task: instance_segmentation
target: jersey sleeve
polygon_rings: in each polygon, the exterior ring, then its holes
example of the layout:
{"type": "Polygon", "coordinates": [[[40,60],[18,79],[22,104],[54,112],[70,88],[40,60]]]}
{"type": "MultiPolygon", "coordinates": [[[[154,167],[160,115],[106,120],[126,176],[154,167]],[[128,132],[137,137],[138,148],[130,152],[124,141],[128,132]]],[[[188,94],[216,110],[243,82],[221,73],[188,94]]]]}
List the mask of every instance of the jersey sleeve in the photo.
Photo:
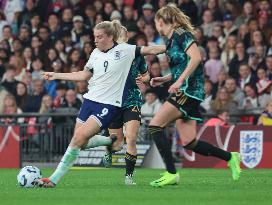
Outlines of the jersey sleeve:
{"type": "Polygon", "coordinates": [[[141,55],[141,49],[142,47],[137,46],[135,50],[135,58],[142,56],[141,55]]]}
{"type": "Polygon", "coordinates": [[[194,37],[192,33],[188,31],[183,30],[182,32],[177,31],[177,38],[179,45],[183,51],[184,50],[186,52],[192,44],[196,42],[194,37]]]}
{"type": "Polygon", "coordinates": [[[132,58],[133,60],[135,57],[136,49],[136,45],[124,44],[125,48],[125,51],[126,49],[128,53],[132,58]]]}
{"type": "Polygon", "coordinates": [[[139,72],[142,74],[146,73],[148,70],[148,68],[144,57],[140,55],[139,59],[140,58],[139,68],[139,72]]]}
{"type": "Polygon", "coordinates": [[[84,70],[91,71],[89,72],[93,73],[93,67],[92,63],[93,53],[92,53],[89,58],[87,62],[84,67],[84,70]]]}

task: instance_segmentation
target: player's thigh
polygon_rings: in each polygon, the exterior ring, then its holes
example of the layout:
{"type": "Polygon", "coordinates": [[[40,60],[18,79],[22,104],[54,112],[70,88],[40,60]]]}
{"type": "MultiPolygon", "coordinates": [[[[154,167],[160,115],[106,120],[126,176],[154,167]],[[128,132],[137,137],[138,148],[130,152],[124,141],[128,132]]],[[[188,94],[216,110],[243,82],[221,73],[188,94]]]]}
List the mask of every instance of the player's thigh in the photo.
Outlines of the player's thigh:
{"type": "Polygon", "coordinates": [[[180,119],[176,120],[176,127],[183,146],[185,146],[191,142],[196,138],[197,131],[196,128],[197,122],[194,120],[185,120],[187,121],[180,119]]]}
{"type": "Polygon", "coordinates": [[[83,125],[85,123],[80,122],[76,122],[74,130],[75,131],[83,125]]]}
{"type": "Polygon", "coordinates": [[[76,129],[73,137],[71,143],[72,146],[76,146],[80,147],[84,145],[90,138],[99,132],[100,132],[101,128],[98,122],[94,118],[90,117],[89,117],[87,121],[81,126],[77,129],[76,129]]]}
{"type": "Polygon", "coordinates": [[[154,126],[164,127],[170,123],[181,117],[182,113],[178,110],[179,109],[172,104],[167,101],[161,106],[161,107],[159,110],[151,120],[149,125],[154,126]]]}

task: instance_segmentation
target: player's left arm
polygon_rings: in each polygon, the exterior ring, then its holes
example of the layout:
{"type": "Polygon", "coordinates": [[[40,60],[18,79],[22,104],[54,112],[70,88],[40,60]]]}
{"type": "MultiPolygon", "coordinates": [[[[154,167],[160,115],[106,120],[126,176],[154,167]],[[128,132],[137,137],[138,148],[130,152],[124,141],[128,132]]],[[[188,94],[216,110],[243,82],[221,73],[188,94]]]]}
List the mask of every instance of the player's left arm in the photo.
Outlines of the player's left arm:
{"type": "Polygon", "coordinates": [[[179,89],[185,80],[194,72],[197,67],[201,62],[202,61],[200,52],[196,43],[194,42],[187,48],[186,53],[190,58],[190,60],[186,68],[175,83],[172,85],[170,87],[168,91],[171,93],[175,93],[178,92],[179,89]]]}

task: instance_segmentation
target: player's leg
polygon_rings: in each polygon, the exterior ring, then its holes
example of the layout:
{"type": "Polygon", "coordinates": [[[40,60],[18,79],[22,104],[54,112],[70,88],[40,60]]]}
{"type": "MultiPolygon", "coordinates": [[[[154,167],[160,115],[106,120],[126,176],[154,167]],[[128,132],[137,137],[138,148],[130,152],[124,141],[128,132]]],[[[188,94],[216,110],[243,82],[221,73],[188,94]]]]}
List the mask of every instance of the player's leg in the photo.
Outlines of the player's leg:
{"type": "Polygon", "coordinates": [[[113,117],[116,113],[118,109],[117,107],[111,105],[107,105],[94,102],[93,101],[85,100],[82,106],[78,117],[75,131],[71,141],[62,159],[54,173],[47,179],[36,180],[36,185],[47,188],[48,187],[53,187],[58,183],[62,176],[68,172],[68,171],[73,165],[79,154],[81,148],[87,143],[90,138],[96,134],[102,129],[108,126],[113,117]],[[77,123],[83,124],[81,125],[77,123]]]}
{"type": "Polygon", "coordinates": [[[179,118],[182,114],[181,113],[174,105],[167,101],[166,101],[155,115],[150,122],[148,129],[148,132],[150,136],[155,142],[158,149],[166,165],[167,172],[160,178],[150,183],[153,186],[162,186],[166,185],[175,184],[179,182],[179,174],[177,173],[171,151],[171,147],[170,143],[166,137],[164,135],[164,130],[165,126],[179,118]]]}
{"type": "Polygon", "coordinates": [[[36,182],[36,186],[47,188],[55,187],[55,186],[60,180],[69,170],[73,165],[79,154],[81,147],[83,147],[88,141],[90,137],[95,135],[96,134],[100,131],[100,127],[96,120],[90,117],[85,123],[80,126],[81,125],[76,125],[78,129],[75,129],[74,134],[70,143],[65,153],[53,174],[48,178],[43,179],[34,181],[36,182]]]}
{"type": "Polygon", "coordinates": [[[128,185],[134,185],[136,184],[133,179],[133,175],[137,159],[137,151],[136,146],[137,138],[140,126],[140,117],[139,120],[131,120],[125,123],[126,137],[127,149],[125,157],[126,165],[125,184],[128,185]]]}
{"type": "Polygon", "coordinates": [[[109,132],[111,136],[117,136],[117,140],[112,144],[113,145],[107,146],[105,155],[103,157],[103,163],[105,167],[110,167],[112,164],[112,153],[113,153],[122,149],[123,141],[123,119],[122,121],[123,115],[123,110],[119,110],[117,114],[115,115],[108,128],[109,132]]]}
{"type": "Polygon", "coordinates": [[[106,168],[110,167],[112,164],[112,154],[121,150],[122,148],[124,139],[123,134],[123,128],[118,128],[120,129],[108,129],[109,131],[110,137],[116,137],[117,139],[112,142],[114,143],[112,143],[106,147],[106,152],[104,156],[103,157],[103,163],[106,168]]]}
{"type": "Polygon", "coordinates": [[[240,176],[241,169],[240,168],[240,161],[238,153],[231,153],[222,149],[219,148],[207,142],[201,140],[197,140],[196,137],[196,126],[197,124],[195,120],[188,120],[184,121],[180,119],[176,121],[176,127],[180,136],[183,147],[186,149],[194,151],[196,153],[206,156],[213,156],[223,160],[227,162],[232,172],[232,176],[234,180],[238,180],[240,176]]]}

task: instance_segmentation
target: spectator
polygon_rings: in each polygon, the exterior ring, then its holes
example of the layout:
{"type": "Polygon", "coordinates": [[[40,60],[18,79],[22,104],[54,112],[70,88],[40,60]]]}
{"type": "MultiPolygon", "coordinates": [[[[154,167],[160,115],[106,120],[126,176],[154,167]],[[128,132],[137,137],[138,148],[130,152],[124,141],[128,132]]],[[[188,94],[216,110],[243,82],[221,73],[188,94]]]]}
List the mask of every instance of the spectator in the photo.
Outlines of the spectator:
{"type": "Polygon", "coordinates": [[[86,81],[80,81],[76,82],[76,84],[77,98],[80,99],[83,103],[83,96],[86,92],[87,94],[88,89],[88,85],[86,81]]]}
{"type": "Polygon", "coordinates": [[[37,79],[33,81],[33,93],[27,97],[25,108],[24,112],[39,112],[39,111],[41,104],[42,98],[45,94],[44,85],[43,80],[39,80],[37,79]]]}
{"type": "Polygon", "coordinates": [[[201,27],[203,30],[204,36],[209,37],[213,36],[212,35],[212,31],[213,27],[217,24],[213,19],[213,17],[212,12],[208,9],[207,9],[203,12],[202,21],[203,21],[201,25],[201,27]]]}
{"type": "Polygon", "coordinates": [[[36,13],[32,13],[30,17],[30,30],[28,30],[29,34],[34,35],[38,34],[39,27],[41,26],[41,21],[40,16],[36,13]]]}
{"type": "Polygon", "coordinates": [[[229,93],[233,100],[233,102],[235,102],[238,107],[242,107],[242,104],[245,97],[243,91],[237,86],[236,81],[234,78],[230,77],[228,77],[225,82],[225,87],[228,93],[229,93]]]}
{"type": "Polygon", "coordinates": [[[257,84],[256,84],[259,97],[260,106],[264,108],[270,99],[271,97],[271,86],[272,82],[268,79],[264,68],[260,67],[257,71],[257,74],[258,80],[257,84]]]}
{"type": "Polygon", "coordinates": [[[226,44],[225,45],[222,53],[221,54],[221,61],[223,62],[226,72],[230,71],[228,66],[231,60],[234,58],[235,54],[235,47],[237,40],[236,36],[234,35],[229,35],[226,40],[226,44]]]}
{"type": "Polygon", "coordinates": [[[19,82],[16,87],[16,92],[15,97],[17,105],[20,109],[24,111],[25,109],[25,107],[28,95],[27,91],[27,87],[25,83],[21,82],[19,82]]]}
{"type": "Polygon", "coordinates": [[[239,41],[235,46],[235,53],[236,53],[232,60],[230,62],[228,66],[229,68],[228,75],[236,79],[237,81],[239,78],[239,66],[243,63],[249,62],[248,61],[248,56],[245,51],[245,47],[243,42],[239,41]]]}
{"type": "Polygon", "coordinates": [[[202,112],[206,112],[210,110],[211,103],[213,98],[212,91],[213,84],[212,83],[210,80],[205,80],[204,88],[205,92],[205,98],[203,102],[201,102],[200,107],[202,112]]]}
{"type": "MultiPolygon", "coordinates": [[[[4,87],[0,84],[0,99],[5,99],[5,97],[9,94],[4,87]]],[[[0,100],[0,113],[3,113],[4,105],[4,101],[2,100],[0,100]]]]}
{"type": "Polygon", "coordinates": [[[254,109],[262,107],[261,106],[258,98],[257,87],[253,84],[247,83],[244,88],[245,94],[245,98],[243,102],[242,107],[243,109],[250,110],[254,111],[254,109]]]}
{"type": "Polygon", "coordinates": [[[235,25],[239,28],[242,24],[246,24],[247,23],[249,19],[253,17],[253,5],[251,1],[246,1],[243,5],[243,7],[241,15],[238,16],[235,21],[235,25]]]}
{"type": "Polygon", "coordinates": [[[4,26],[9,24],[8,23],[6,20],[5,14],[0,10],[0,40],[1,42],[3,38],[2,31],[4,26]]]}
{"type": "Polygon", "coordinates": [[[127,4],[124,8],[124,14],[122,22],[125,27],[128,28],[130,27],[131,28],[133,27],[137,29],[137,25],[135,20],[134,17],[134,12],[132,7],[128,5],[127,4]]]}
{"type": "Polygon", "coordinates": [[[83,48],[82,47],[84,43],[83,38],[84,35],[88,34],[88,31],[84,24],[82,15],[81,17],[78,15],[73,17],[73,29],[71,31],[71,36],[73,44],[77,47],[83,48]]]}
{"type": "Polygon", "coordinates": [[[218,90],[215,100],[214,99],[211,103],[211,108],[208,113],[214,114],[218,112],[220,110],[229,110],[230,114],[238,113],[237,112],[237,106],[232,100],[232,98],[230,94],[228,93],[226,88],[224,87],[223,87],[218,90]]]}
{"type": "Polygon", "coordinates": [[[145,103],[142,105],[141,110],[141,114],[143,115],[143,119],[146,123],[147,122],[152,118],[154,114],[158,112],[159,109],[162,105],[162,103],[161,103],[153,89],[150,89],[146,91],[145,96],[145,103]]]}
{"type": "Polygon", "coordinates": [[[44,95],[42,98],[41,106],[40,107],[39,112],[40,114],[49,113],[53,111],[53,101],[51,96],[49,95],[44,95]]]}
{"type": "Polygon", "coordinates": [[[20,26],[19,34],[18,38],[20,41],[22,47],[26,47],[30,46],[31,42],[31,36],[32,36],[30,32],[29,27],[27,25],[24,25],[20,26]]]}
{"type": "Polygon", "coordinates": [[[209,49],[209,59],[204,65],[205,74],[208,76],[212,83],[214,83],[214,84],[218,82],[218,74],[222,71],[224,71],[224,66],[222,61],[218,58],[220,54],[219,51],[220,50],[216,47],[209,49]]]}
{"type": "Polygon", "coordinates": [[[160,37],[156,35],[156,32],[154,26],[153,28],[153,24],[145,24],[144,31],[145,36],[146,36],[148,41],[148,45],[152,45],[156,44],[159,45],[157,44],[162,44],[162,41],[160,37]]]}
{"type": "Polygon", "coordinates": [[[223,17],[223,22],[224,30],[223,28],[224,33],[227,38],[231,35],[232,35],[236,36],[238,31],[237,28],[234,23],[234,19],[232,15],[230,14],[225,14],[224,19],[223,17]]]}
{"type": "Polygon", "coordinates": [[[67,63],[67,55],[65,51],[65,44],[63,40],[59,39],[58,38],[55,42],[54,47],[57,51],[59,54],[59,58],[60,58],[62,62],[67,63]]]}
{"type": "Polygon", "coordinates": [[[240,63],[239,70],[239,74],[240,76],[238,82],[239,87],[243,90],[244,90],[245,84],[249,83],[252,84],[256,84],[256,78],[252,73],[251,69],[248,64],[244,63],[242,63],[241,65],[240,63]]]}
{"type": "Polygon", "coordinates": [[[60,23],[58,17],[56,13],[51,13],[48,18],[48,25],[50,32],[50,40],[54,42],[58,39],[59,39],[60,35],[60,23]]]}
{"type": "Polygon", "coordinates": [[[32,78],[33,80],[38,79],[42,79],[42,73],[44,72],[43,68],[43,64],[41,60],[39,58],[35,58],[35,60],[34,58],[31,66],[32,70],[32,78]]]}
{"type": "MultiPolygon", "coordinates": [[[[21,114],[22,112],[23,111],[19,108],[17,106],[15,98],[13,95],[6,95],[4,99],[4,103],[3,114],[21,114]]],[[[18,122],[18,123],[22,123],[24,122],[24,118],[18,118],[16,121],[16,118],[2,118],[1,121],[8,124],[18,122]]]]}
{"type": "Polygon", "coordinates": [[[214,21],[222,21],[222,14],[218,4],[218,0],[208,0],[207,2],[206,9],[209,9],[212,13],[214,21]]]}
{"type": "Polygon", "coordinates": [[[189,16],[193,25],[197,25],[198,21],[197,16],[196,14],[198,13],[198,9],[194,1],[192,0],[181,0],[183,1],[178,1],[178,6],[180,9],[181,10],[188,16],[189,16]]]}
{"type": "Polygon", "coordinates": [[[154,20],[154,16],[155,16],[152,4],[148,3],[145,3],[142,7],[143,18],[146,23],[152,24],[154,20]]]}
{"type": "Polygon", "coordinates": [[[110,18],[110,20],[113,21],[113,20],[117,20],[121,22],[122,20],[122,16],[120,12],[116,10],[115,10],[111,13],[110,18]]]}
{"type": "Polygon", "coordinates": [[[272,126],[272,100],[270,100],[267,104],[265,109],[261,115],[258,120],[258,125],[271,126],[272,126]]]}
{"type": "Polygon", "coordinates": [[[212,36],[216,38],[219,44],[219,47],[222,49],[224,46],[226,40],[224,35],[222,26],[220,24],[216,24],[212,29],[212,36]]]}
{"type": "Polygon", "coordinates": [[[23,60],[23,70],[24,68],[26,72],[27,71],[29,72],[31,69],[31,65],[33,61],[33,52],[31,47],[25,47],[23,50],[22,54],[23,60]]]}
{"type": "Polygon", "coordinates": [[[93,6],[89,4],[90,5],[87,5],[84,11],[85,16],[84,20],[84,24],[89,28],[87,29],[92,29],[95,25],[95,19],[96,11],[94,7],[95,6],[93,6]]]}
{"type": "Polygon", "coordinates": [[[114,6],[112,2],[108,1],[109,2],[105,2],[104,6],[103,9],[104,7],[103,18],[104,20],[108,20],[109,22],[110,18],[110,17],[112,13],[114,10],[114,6]]]}
{"type": "Polygon", "coordinates": [[[272,80],[272,54],[267,56],[266,57],[265,64],[266,64],[267,78],[268,76],[269,80],[272,80]]]}
{"type": "Polygon", "coordinates": [[[16,94],[16,87],[19,81],[18,82],[15,78],[16,74],[16,67],[12,65],[7,65],[6,68],[6,72],[4,73],[1,85],[10,93],[14,95],[16,94]]]}
{"type": "Polygon", "coordinates": [[[33,0],[26,0],[25,6],[22,12],[19,13],[18,20],[18,28],[20,25],[27,24],[28,24],[31,16],[33,13],[37,12],[35,5],[35,1],[33,0]]]}
{"type": "Polygon", "coordinates": [[[64,104],[66,91],[67,91],[67,87],[66,84],[62,83],[58,83],[60,84],[57,84],[56,89],[56,96],[53,101],[54,108],[55,107],[57,108],[60,107],[64,104]]]}
{"type": "Polygon", "coordinates": [[[80,99],[77,98],[76,93],[74,90],[70,89],[69,89],[66,91],[64,103],[61,106],[61,107],[66,108],[74,108],[78,111],[79,111],[82,103],[80,99]]]}
{"type": "Polygon", "coordinates": [[[230,114],[228,110],[226,109],[221,109],[223,110],[218,110],[216,114],[216,117],[210,119],[203,125],[208,126],[220,126],[227,127],[229,124],[230,118],[230,114]]]}

